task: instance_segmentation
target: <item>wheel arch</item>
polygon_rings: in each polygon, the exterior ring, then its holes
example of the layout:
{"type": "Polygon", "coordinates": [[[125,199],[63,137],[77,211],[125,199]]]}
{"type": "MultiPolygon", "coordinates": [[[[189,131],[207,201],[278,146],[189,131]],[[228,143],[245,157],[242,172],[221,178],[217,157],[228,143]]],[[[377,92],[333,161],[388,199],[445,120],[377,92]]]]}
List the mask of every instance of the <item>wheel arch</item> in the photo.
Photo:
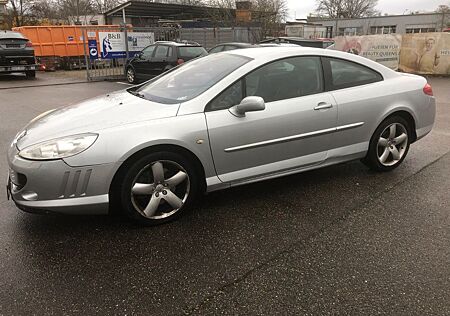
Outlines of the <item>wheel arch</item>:
{"type": "Polygon", "coordinates": [[[109,189],[109,193],[110,199],[113,203],[110,203],[110,208],[115,204],[114,201],[115,197],[111,194],[114,189],[119,185],[118,181],[130,165],[135,161],[149,153],[165,151],[173,152],[178,153],[182,155],[194,164],[195,171],[199,173],[199,177],[201,182],[201,186],[200,191],[205,193],[206,189],[206,182],[205,169],[203,164],[199,158],[190,150],[186,148],[179,145],[169,144],[155,144],[140,149],[128,156],[120,165],[115,172],[112,178],[109,189]]]}
{"type": "Polygon", "coordinates": [[[395,108],[387,112],[378,123],[376,127],[376,128],[384,121],[389,118],[393,116],[399,116],[406,120],[410,126],[412,135],[411,136],[412,138],[411,143],[415,142],[417,140],[416,121],[417,121],[415,116],[413,112],[409,108],[405,107],[400,107],[402,108],[395,108]]]}

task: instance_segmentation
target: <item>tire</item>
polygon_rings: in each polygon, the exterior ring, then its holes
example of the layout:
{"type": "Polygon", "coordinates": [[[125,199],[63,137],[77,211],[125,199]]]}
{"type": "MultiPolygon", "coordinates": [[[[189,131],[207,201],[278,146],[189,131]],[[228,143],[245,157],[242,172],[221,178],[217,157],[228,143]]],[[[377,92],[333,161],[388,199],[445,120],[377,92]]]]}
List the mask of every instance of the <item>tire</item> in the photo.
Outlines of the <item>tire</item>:
{"type": "Polygon", "coordinates": [[[34,79],[36,76],[36,71],[32,70],[34,71],[26,71],[25,74],[28,79],[34,79]]]}
{"type": "Polygon", "coordinates": [[[403,117],[397,115],[389,117],[380,124],[374,133],[369,144],[369,148],[366,157],[361,161],[373,170],[382,172],[391,171],[398,167],[404,160],[408,153],[412,137],[412,130],[408,123],[403,117]]]}
{"type": "Polygon", "coordinates": [[[134,69],[132,67],[128,67],[126,71],[126,76],[128,83],[133,84],[135,84],[137,82],[136,78],[136,74],[134,69]]]}
{"type": "Polygon", "coordinates": [[[127,164],[121,175],[117,179],[116,186],[111,192],[114,196],[110,197],[110,201],[116,201],[115,197],[120,197],[119,202],[125,214],[130,218],[144,225],[150,226],[162,224],[168,222],[177,218],[189,209],[195,201],[200,191],[200,184],[199,177],[193,163],[182,155],[175,152],[164,151],[146,154],[137,158],[133,161],[127,164]]]}

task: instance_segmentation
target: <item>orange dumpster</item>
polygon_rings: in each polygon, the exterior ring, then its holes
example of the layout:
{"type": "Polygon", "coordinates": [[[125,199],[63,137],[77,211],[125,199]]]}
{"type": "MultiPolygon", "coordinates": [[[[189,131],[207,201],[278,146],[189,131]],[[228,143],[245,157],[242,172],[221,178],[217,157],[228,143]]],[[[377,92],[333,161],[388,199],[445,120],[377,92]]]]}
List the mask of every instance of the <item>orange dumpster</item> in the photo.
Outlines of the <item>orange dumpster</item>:
{"type": "Polygon", "coordinates": [[[71,69],[79,69],[85,67],[85,53],[83,45],[83,35],[85,31],[94,32],[109,30],[119,30],[120,26],[116,25],[90,26],[66,25],[60,26],[24,26],[12,28],[13,30],[21,33],[27,37],[32,43],[35,50],[35,57],[44,69],[54,69],[58,68],[71,69]]]}

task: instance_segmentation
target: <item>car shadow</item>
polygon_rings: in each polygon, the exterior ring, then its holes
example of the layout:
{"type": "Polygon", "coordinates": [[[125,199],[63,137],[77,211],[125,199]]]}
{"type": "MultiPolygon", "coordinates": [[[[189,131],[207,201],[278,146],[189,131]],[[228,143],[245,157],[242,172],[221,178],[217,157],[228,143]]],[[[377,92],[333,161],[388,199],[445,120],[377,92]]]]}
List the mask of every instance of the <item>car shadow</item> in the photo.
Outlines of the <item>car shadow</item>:
{"type": "Polygon", "coordinates": [[[245,214],[256,205],[265,205],[292,208],[296,208],[301,211],[307,209],[321,207],[330,207],[329,200],[354,199],[358,196],[354,191],[354,186],[358,187],[359,191],[371,188],[381,175],[369,170],[359,162],[350,162],[306,172],[231,188],[210,193],[204,196],[200,197],[192,211],[188,212],[177,220],[163,225],[148,228],[128,219],[122,214],[100,215],[72,215],[50,214],[43,215],[23,213],[17,223],[17,230],[23,230],[27,234],[66,235],[68,231],[75,233],[83,231],[96,230],[110,231],[123,230],[141,231],[149,229],[155,231],[164,230],[173,227],[181,228],[192,224],[199,220],[202,226],[209,221],[222,220],[227,216],[233,216],[231,212],[238,209],[240,215],[245,214]]]}
{"type": "Polygon", "coordinates": [[[0,74],[0,82],[15,81],[32,81],[37,79],[35,78],[28,78],[24,75],[26,74],[16,73],[12,73],[14,74],[0,74]]]}

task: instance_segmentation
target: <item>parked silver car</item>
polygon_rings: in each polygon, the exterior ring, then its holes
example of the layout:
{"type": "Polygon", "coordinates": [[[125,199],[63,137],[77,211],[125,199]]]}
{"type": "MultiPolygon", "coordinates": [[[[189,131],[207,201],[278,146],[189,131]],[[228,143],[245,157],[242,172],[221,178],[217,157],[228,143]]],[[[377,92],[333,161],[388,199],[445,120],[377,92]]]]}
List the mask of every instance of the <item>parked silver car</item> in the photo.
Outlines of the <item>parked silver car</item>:
{"type": "Polygon", "coordinates": [[[405,158],[411,144],[431,131],[435,117],[435,102],[431,88],[423,77],[397,73],[381,65],[356,55],[323,49],[282,47],[278,48],[252,48],[219,53],[191,61],[141,85],[45,113],[34,119],[16,136],[9,149],[8,158],[10,168],[8,190],[18,207],[27,211],[50,211],[75,214],[86,213],[107,213],[111,206],[120,209],[145,224],[159,224],[175,218],[191,206],[199,194],[313,169],[359,158],[374,170],[388,171],[398,167],[405,158]]]}

